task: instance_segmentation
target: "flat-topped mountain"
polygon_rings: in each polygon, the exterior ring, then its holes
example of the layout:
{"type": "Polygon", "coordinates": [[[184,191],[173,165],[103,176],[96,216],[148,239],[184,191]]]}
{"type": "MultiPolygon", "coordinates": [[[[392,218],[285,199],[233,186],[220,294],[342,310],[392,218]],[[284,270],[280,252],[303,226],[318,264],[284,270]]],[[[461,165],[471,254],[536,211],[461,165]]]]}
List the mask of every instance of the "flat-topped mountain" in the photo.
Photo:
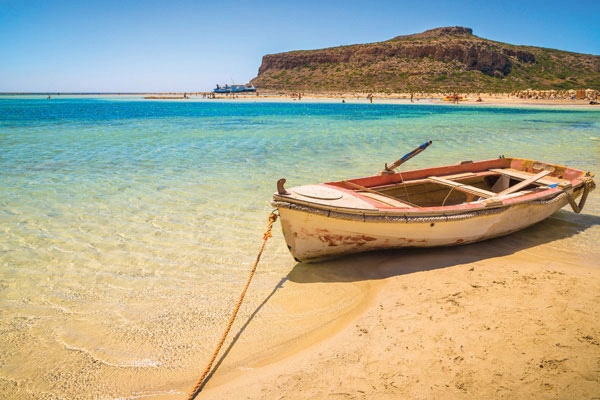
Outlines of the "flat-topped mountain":
{"type": "Polygon", "coordinates": [[[442,27],[411,35],[401,36],[381,42],[343,46],[314,50],[292,51],[264,56],[257,77],[251,81],[258,89],[314,91],[391,91],[395,92],[418,91],[510,91],[530,88],[537,89],[564,89],[585,88],[600,89],[600,56],[583,54],[537,47],[514,45],[484,39],[474,35],[469,27],[442,27]]]}

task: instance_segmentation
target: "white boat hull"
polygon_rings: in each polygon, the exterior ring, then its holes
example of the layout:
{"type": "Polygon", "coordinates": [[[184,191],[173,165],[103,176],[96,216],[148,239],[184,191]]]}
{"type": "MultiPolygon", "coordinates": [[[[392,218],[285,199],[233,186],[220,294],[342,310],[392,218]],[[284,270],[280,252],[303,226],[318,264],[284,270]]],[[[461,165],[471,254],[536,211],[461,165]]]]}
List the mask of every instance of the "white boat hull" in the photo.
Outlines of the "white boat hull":
{"type": "Polygon", "coordinates": [[[443,216],[406,219],[398,218],[394,220],[362,220],[340,218],[283,207],[279,208],[283,233],[291,254],[299,261],[303,261],[354,253],[385,249],[393,249],[409,247],[427,247],[457,245],[475,242],[509,234],[539,222],[553,214],[569,202],[564,195],[550,201],[522,203],[469,216],[456,216],[447,218],[443,216]]]}

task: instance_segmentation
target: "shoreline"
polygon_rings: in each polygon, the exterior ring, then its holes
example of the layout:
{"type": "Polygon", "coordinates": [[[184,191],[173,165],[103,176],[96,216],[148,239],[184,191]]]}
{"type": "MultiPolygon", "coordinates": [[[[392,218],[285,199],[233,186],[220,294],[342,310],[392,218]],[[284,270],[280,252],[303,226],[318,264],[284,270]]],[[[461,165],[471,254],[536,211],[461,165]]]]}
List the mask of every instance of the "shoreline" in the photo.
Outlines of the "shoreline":
{"type": "Polygon", "coordinates": [[[410,93],[372,93],[372,103],[365,93],[340,93],[336,94],[318,93],[303,93],[299,100],[296,93],[288,94],[263,92],[259,90],[259,94],[218,95],[213,98],[209,98],[209,92],[174,92],[122,93],[31,93],[0,93],[0,99],[18,96],[46,98],[50,94],[51,99],[70,98],[110,98],[127,99],[149,101],[207,102],[217,101],[240,102],[277,102],[306,103],[335,103],[362,104],[391,104],[414,105],[425,104],[429,105],[464,106],[503,106],[526,107],[594,109],[600,110],[600,104],[592,105],[589,99],[574,99],[520,98],[508,93],[488,94],[480,94],[467,93],[461,95],[467,100],[456,103],[449,101],[442,101],[444,93],[420,93],[415,95],[412,102],[410,93]],[[477,97],[481,98],[481,102],[476,101],[477,97]]]}

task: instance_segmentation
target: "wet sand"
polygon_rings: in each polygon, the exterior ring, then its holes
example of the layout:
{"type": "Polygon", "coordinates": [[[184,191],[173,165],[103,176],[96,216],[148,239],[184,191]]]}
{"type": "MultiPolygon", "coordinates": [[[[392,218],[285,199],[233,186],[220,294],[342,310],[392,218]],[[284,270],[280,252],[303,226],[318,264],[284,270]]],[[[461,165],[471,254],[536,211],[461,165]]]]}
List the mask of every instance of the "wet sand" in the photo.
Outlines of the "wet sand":
{"type": "MultiPolygon", "coordinates": [[[[297,264],[287,277],[290,285],[315,286],[320,292],[339,285],[371,283],[376,292],[365,309],[357,309],[355,318],[345,318],[327,326],[327,335],[315,335],[310,339],[286,342],[287,352],[296,354],[265,364],[260,353],[247,357],[234,374],[217,371],[200,398],[290,399],[337,398],[361,399],[502,398],[597,398],[600,394],[600,327],[597,320],[600,310],[600,270],[597,265],[600,249],[596,246],[579,248],[577,236],[583,233],[600,237],[600,217],[561,211],[546,221],[507,237],[462,247],[373,253],[317,264],[297,264]]],[[[296,303],[301,310],[303,299],[289,298],[285,284],[273,297],[282,302],[296,303]]],[[[234,347],[245,348],[243,335],[234,347]]]]}

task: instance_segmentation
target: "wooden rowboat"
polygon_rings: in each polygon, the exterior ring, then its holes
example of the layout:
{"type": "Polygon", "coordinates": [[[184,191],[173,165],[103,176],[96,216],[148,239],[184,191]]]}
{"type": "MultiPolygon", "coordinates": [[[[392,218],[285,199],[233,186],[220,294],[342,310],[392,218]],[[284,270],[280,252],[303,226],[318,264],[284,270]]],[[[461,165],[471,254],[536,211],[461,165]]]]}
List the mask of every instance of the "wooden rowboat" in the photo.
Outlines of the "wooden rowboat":
{"type": "Polygon", "coordinates": [[[541,221],[568,204],[578,213],[583,208],[589,192],[595,188],[591,173],[559,165],[539,161],[501,156],[497,159],[476,162],[466,161],[453,165],[394,173],[388,167],[378,175],[355,179],[295,187],[287,190],[283,186],[285,179],[278,181],[278,192],[274,194],[272,204],[279,211],[283,233],[289,249],[296,260],[303,261],[373,250],[412,247],[448,246],[475,242],[509,234],[541,221]],[[580,196],[580,203],[574,202],[580,196]]]}

